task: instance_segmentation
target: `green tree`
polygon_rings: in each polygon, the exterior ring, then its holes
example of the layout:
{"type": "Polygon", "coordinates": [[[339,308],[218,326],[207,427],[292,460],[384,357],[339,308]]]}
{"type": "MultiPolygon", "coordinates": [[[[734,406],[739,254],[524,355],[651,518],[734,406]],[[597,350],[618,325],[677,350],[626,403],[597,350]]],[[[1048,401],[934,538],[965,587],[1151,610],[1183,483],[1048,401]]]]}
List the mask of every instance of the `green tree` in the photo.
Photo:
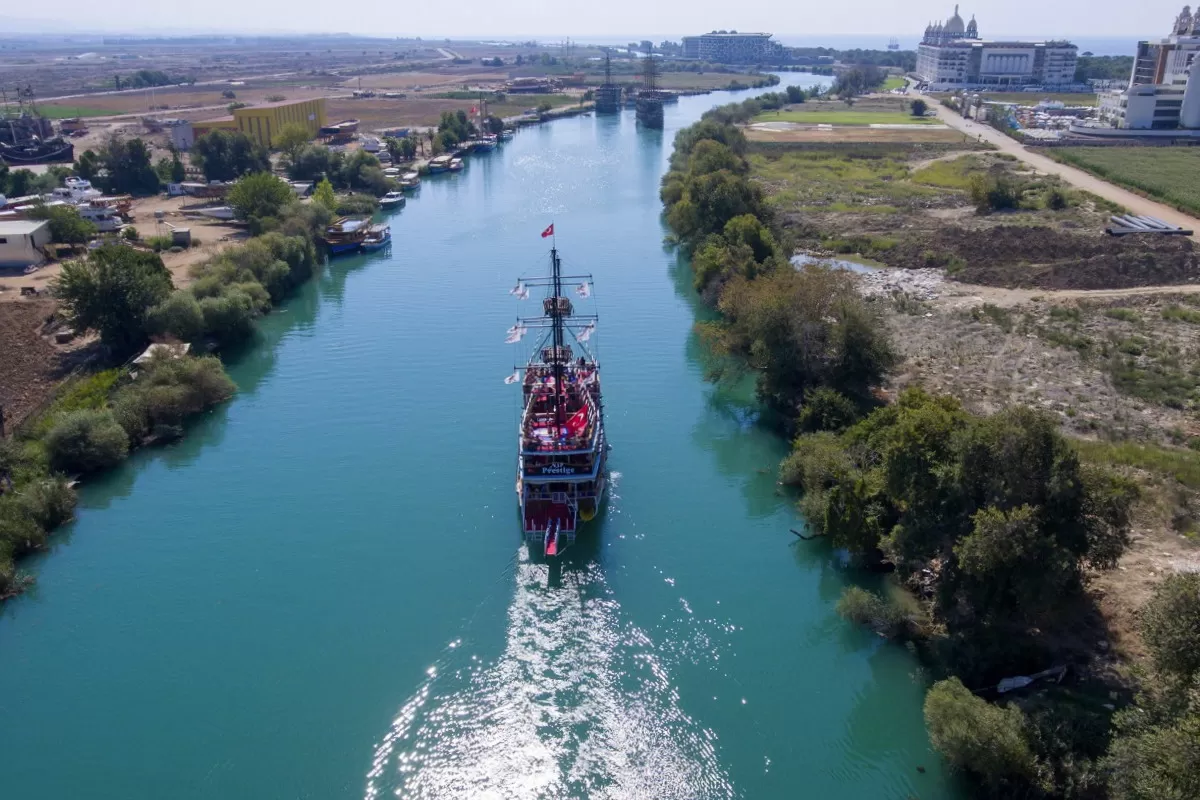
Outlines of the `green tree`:
{"type": "Polygon", "coordinates": [[[333,180],[338,173],[344,159],[341,153],[335,152],[324,146],[316,144],[309,143],[299,149],[288,165],[288,175],[295,180],[316,180],[326,176],[333,180]]]}
{"type": "Polygon", "coordinates": [[[8,173],[7,186],[7,195],[14,198],[26,196],[32,194],[35,190],[37,180],[37,176],[30,170],[26,169],[17,169],[8,173]]]}
{"type": "Polygon", "coordinates": [[[289,164],[293,162],[299,153],[312,139],[312,135],[306,126],[295,122],[284,124],[274,138],[272,146],[283,154],[289,164]]]}
{"type": "Polygon", "coordinates": [[[270,170],[270,162],[267,150],[244,133],[215,130],[196,138],[192,152],[193,162],[199,166],[207,180],[231,181],[253,172],[265,172],[270,170]]]}
{"type": "Polygon", "coordinates": [[[97,234],[97,228],[95,224],[83,218],[75,208],[68,206],[51,206],[40,203],[28,212],[29,218],[48,220],[51,237],[54,242],[64,244],[84,244],[97,234]]]}
{"type": "Polygon", "coordinates": [[[94,178],[105,191],[114,194],[144,195],[156,193],[160,187],[160,180],[151,163],[149,149],[140,138],[122,140],[113,134],[97,155],[96,160],[103,169],[103,173],[97,171],[94,178]]]}
{"type": "Polygon", "coordinates": [[[485,128],[487,132],[493,135],[498,135],[502,133],[504,129],[504,123],[502,119],[494,115],[489,115],[484,122],[485,128]]]}
{"type": "Polygon", "coordinates": [[[229,192],[227,198],[229,203],[237,212],[239,217],[257,225],[267,218],[277,217],[282,209],[294,199],[294,193],[289,185],[269,172],[254,172],[239,179],[229,192]]]}
{"type": "Polygon", "coordinates": [[[126,457],[129,446],[128,436],[108,410],[80,410],[64,414],[55,424],[46,436],[45,445],[51,466],[55,469],[69,474],[94,472],[114,466],[126,457]]]}
{"type": "Polygon", "coordinates": [[[96,179],[98,171],[103,167],[97,154],[93,151],[89,149],[83,152],[77,160],[75,166],[76,173],[82,178],[91,181],[96,179]]]}
{"type": "Polygon", "coordinates": [[[92,251],[86,259],[66,262],[52,287],[73,327],[77,330],[94,330],[99,332],[102,343],[117,355],[127,355],[146,341],[146,317],[149,309],[165,300],[172,288],[171,276],[158,255],[137,250],[124,245],[106,245],[92,251]]]}
{"type": "Polygon", "coordinates": [[[332,185],[328,179],[322,179],[315,188],[312,194],[312,202],[320,205],[332,211],[337,207],[337,198],[332,185]]]}
{"type": "Polygon", "coordinates": [[[1162,673],[1189,680],[1200,674],[1200,573],[1172,573],[1160,583],[1151,599],[1142,610],[1140,624],[1141,631],[1156,668],[1162,673]]]}
{"type": "Polygon", "coordinates": [[[911,102],[911,112],[914,117],[924,117],[928,110],[927,103],[921,99],[916,99],[911,102]]]}
{"type": "Polygon", "coordinates": [[[932,744],[947,760],[952,767],[965,770],[977,776],[990,788],[997,789],[1015,784],[1021,786],[1035,778],[1037,769],[1036,760],[1027,740],[1025,716],[1016,706],[1002,707],[993,705],[971,693],[956,677],[934,683],[927,694],[924,705],[924,716],[932,744]]]}

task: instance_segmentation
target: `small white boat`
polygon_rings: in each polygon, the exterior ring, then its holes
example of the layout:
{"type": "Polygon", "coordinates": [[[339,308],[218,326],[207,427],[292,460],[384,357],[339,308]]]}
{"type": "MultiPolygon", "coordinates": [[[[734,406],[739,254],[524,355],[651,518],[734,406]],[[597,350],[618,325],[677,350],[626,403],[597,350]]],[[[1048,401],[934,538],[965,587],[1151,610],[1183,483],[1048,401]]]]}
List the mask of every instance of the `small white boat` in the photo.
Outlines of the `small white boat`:
{"type": "Polygon", "coordinates": [[[461,171],[465,166],[464,161],[460,158],[452,158],[449,163],[448,169],[453,172],[457,171],[461,171]]]}
{"type": "Polygon", "coordinates": [[[403,190],[410,190],[419,187],[420,183],[420,177],[418,172],[414,171],[410,171],[400,176],[399,181],[400,185],[403,190]]]}
{"type": "Polygon", "coordinates": [[[380,206],[385,209],[391,209],[402,208],[406,203],[406,198],[401,191],[390,191],[379,199],[380,206]]]}
{"type": "Polygon", "coordinates": [[[213,207],[196,209],[192,213],[222,220],[232,220],[235,216],[235,212],[233,208],[228,206],[213,207]]]}

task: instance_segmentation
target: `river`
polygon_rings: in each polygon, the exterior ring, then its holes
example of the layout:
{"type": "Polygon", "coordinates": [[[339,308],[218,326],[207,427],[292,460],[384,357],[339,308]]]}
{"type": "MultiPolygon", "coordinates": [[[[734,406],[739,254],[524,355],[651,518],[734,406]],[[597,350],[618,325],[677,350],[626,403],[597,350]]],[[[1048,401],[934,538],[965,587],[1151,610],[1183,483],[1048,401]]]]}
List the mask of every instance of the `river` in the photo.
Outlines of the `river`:
{"type": "Polygon", "coordinates": [[[522,131],[496,153],[474,158],[464,173],[429,178],[405,209],[394,214],[391,252],[338,259],[265,323],[254,345],[228,359],[240,393],[173,446],[140,452],[120,469],[83,487],[77,521],[57,534],[50,552],[24,564],[38,576],[37,588],[0,610],[0,794],[13,800],[174,798],[729,798],[949,799],[963,796],[930,749],[920,713],[926,678],[911,654],[839,619],[832,609],[849,577],[824,542],[799,542],[788,530],[802,525],[774,478],[786,444],[759,424],[745,392],[706,384],[687,266],[665,245],[658,190],[674,133],[710,107],[754,92],[688,97],[667,109],[665,132],[640,130],[631,116],[570,118],[522,131]],[[520,305],[508,292],[517,276],[545,269],[547,248],[539,233],[553,221],[566,269],[594,273],[614,491],[606,511],[554,567],[530,560],[521,544],[513,489],[518,387],[503,385],[514,355],[503,341],[520,305]]]}

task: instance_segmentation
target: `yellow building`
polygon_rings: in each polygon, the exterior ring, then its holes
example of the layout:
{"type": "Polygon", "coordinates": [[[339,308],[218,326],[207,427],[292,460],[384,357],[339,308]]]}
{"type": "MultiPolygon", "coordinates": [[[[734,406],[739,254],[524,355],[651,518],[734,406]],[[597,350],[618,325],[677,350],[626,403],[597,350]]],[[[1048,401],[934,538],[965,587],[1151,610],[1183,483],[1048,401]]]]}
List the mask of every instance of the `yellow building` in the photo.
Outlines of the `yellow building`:
{"type": "Polygon", "coordinates": [[[301,124],[315,137],[318,131],[327,122],[325,97],[310,100],[286,101],[236,109],[231,116],[197,122],[192,125],[196,137],[217,129],[243,132],[260,144],[269,147],[283,126],[293,123],[301,124]]]}

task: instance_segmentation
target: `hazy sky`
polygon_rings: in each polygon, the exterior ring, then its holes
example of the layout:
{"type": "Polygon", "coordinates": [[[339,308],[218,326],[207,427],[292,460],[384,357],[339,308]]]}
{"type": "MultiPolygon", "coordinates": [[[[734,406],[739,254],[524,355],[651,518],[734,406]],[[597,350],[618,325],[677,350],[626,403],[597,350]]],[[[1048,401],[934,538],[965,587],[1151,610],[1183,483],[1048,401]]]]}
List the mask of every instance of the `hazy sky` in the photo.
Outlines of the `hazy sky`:
{"type": "MultiPolygon", "coordinates": [[[[0,19],[59,20],[77,30],[195,29],[264,32],[312,31],[458,37],[559,37],[566,35],[585,41],[639,34],[653,37],[706,31],[718,28],[767,31],[780,35],[847,34],[894,35],[908,40],[920,35],[929,19],[946,19],[953,11],[953,3],[933,0],[898,3],[891,0],[854,0],[850,2],[790,2],[786,0],[555,0],[461,0],[427,3],[398,0],[211,0],[165,3],[160,0],[56,0],[47,6],[7,3],[0,19]]],[[[1110,0],[991,1],[964,4],[959,11],[966,21],[975,13],[983,37],[1019,34],[1030,36],[1127,37],[1149,34],[1164,35],[1183,5],[1179,0],[1148,0],[1131,5],[1110,0]]]]}

